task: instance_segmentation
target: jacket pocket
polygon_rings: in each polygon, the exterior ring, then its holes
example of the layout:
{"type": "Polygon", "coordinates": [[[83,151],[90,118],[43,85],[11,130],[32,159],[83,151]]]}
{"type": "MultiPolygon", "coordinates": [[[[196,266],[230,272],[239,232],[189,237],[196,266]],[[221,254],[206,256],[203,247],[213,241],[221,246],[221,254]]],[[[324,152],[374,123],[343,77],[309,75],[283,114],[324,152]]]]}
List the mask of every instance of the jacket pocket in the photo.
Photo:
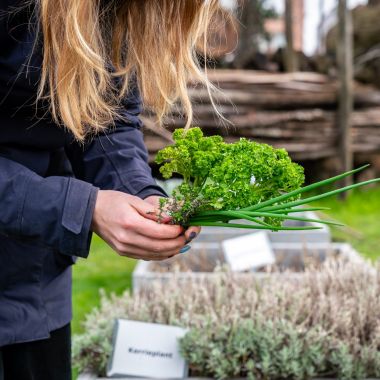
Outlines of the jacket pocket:
{"type": "Polygon", "coordinates": [[[45,258],[48,252],[46,248],[35,246],[28,242],[20,241],[0,234],[0,347],[3,345],[45,338],[49,336],[49,332],[47,326],[47,317],[43,302],[41,290],[41,283],[45,258]]]}

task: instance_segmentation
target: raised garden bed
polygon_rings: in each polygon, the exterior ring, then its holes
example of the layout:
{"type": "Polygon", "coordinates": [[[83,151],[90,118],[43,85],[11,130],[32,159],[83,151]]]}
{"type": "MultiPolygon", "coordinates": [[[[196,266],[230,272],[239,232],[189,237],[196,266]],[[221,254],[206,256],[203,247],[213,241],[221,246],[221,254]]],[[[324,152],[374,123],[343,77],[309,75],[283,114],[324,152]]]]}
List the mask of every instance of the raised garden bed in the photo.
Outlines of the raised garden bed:
{"type": "MultiPolygon", "coordinates": [[[[79,376],[77,380],[106,380],[110,378],[100,378],[95,375],[89,374],[83,374],[79,376]]],[[[121,377],[113,377],[113,379],[124,380],[154,380],[156,379],[141,378],[121,377]]],[[[196,377],[190,377],[185,379],[194,380],[216,380],[212,378],[196,377]]],[[[335,378],[323,378],[325,379],[318,378],[310,379],[312,380],[338,380],[335,378]]],[[[247,380],[243,378],[235,379],[230,378],[225,380],[247,380]]],[[[380,380],[378,379],[361,379],[364,380],[380,380]]]]}
{"type": "Polygon", "coordinates": [[[307,268],[295,281],[284,276],[280,278],[268,275],[264,286],[250,273],[243,274],[227,272],[220,272],[206,281],[192,281],[179,283],[173,275],[166,282],[158,281],[156,286],[134,294],[128,291],[118,296],[102,297],[100,309],[89,313],[84,324],[85,332],[73,340],[74,364],[84,373],[98,374],[81,376],[79,380],[104,379],[108,360],[112,351],[112,333],[115,319],[119,318],[184,327],[190,330],[180,342],[181,353],[188,362],[190,371],[189,379],[230,379],[241,378],[254,372],[257,379],[275,378],[280,379],[362,379],[380,377],[380,321],[378,311],[380,307],[380,287],[379,266],[363,265],[357,262],[332,259],[314,269],[307,268]]]}
{"type": "MultiPolygon", "coordinates": [[[[214,277],[218,275],[214,270],[219,266],[223,266],[225,263],[224,257],[220,242],[215,243],[203,242],[193,242],[191,251],[185,255],[179,255],[171,259],[160,262],[154,262],[140,261],[137,265],[133,273],[133,291],[135,292],[156,282],[164,282],[175,277],[179,282],[190,281],[199,281],[214,277]]],[[[274,243],[272,246],[277,262],[273,265],[264,267],[254,272],[248,273],[259,279],[263,279],[274,276],[279,276],[279,278],[292,278],[296,279],[303,275],[304,268],[317,268],[328,258],[333,258],[345,262],[354,262],[363,263],[363,259],[360,256],[349,244],[339,243],[311,243],[307,244],[295,243],[274,243]]],[[[255,254],[253,247],[252,254],[255,254]]]]}

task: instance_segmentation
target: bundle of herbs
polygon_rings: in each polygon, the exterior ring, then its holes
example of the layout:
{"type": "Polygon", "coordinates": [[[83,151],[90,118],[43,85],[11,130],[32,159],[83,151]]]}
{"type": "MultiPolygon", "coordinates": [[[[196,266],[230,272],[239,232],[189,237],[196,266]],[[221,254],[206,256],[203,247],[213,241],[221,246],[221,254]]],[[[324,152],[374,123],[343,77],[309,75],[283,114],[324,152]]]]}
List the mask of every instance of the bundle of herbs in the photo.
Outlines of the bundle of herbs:
{"type": "Polygon", "coordinates": [[[368,165],[304,187],[304,172],[302,167],[292,161],[285,149],[277,149],[266,144],[254,142],[244,138],[234,143],[226,143],[221,136],[204,137],[201,128],[195,127],[188,130],[178,129],[173,132],[174,143],[158,152],[156,162],[161,165],[160,171],[165,179],[169,179],[176,173],[183,177],[183,182],[175,188],[170,198],[161,198],[160,211],[171,216],[172,223],[187,226],[210,226],[260,229],[276,231],[283,230],[296,230],[319,229],[315,226],[297,227],[286,227],[281,224],[286,220],[292,220],[332,225],[341,225],[332,221],[305,218],[296,214],[301,212],[323,210],[324,208],[298,207],[358,187],[380,181],[380,178],[370,180],[324,192],[320,194],[301,198],[301,194],[329,185],[366,168],[368,165]],[[239,219],[239,223],[230,223],[239,219]]]}

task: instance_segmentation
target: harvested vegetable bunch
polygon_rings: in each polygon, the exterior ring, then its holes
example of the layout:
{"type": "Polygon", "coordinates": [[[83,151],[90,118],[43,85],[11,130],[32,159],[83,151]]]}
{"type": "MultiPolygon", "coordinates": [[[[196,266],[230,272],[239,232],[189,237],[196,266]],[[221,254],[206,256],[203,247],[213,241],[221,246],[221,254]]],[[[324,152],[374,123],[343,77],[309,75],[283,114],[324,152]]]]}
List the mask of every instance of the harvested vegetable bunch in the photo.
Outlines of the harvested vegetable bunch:
{"type": "Polygon", "coordinates": [[[298,206],[360,186],[379,181],[380,179],[374,179],[301,200],[301,193],[329,184],[363,169],[363,167],[311,185],[302,187],[304,180],[303,167],[292,162],[285,149],[275,149],[269,145],[255,142],[242,138],[237,142],[229,144],[224,142],[221,136],[204,137],[200,128],[195,127],[188,130],[176,129],[173,134],[174,144],[159,151],[156,158],[157,164],[162,164],[160,171],[165,179],[170,179],[175,172],[183,177],[183,182],[175,188],[171,197],[161,199],[160,210],[170,215],[173,224],[207,226],[214,226],[277,230],[314,229],[319,227],[283,227],[282,223],[286,219],[327,224],[339,224],[334,222],[311,219],[292,215],[298,212],[319,210],[323,208],[298,208],[298,206]],[[243,219],[250,223],[230,223],[230,221],[243,219]]]}

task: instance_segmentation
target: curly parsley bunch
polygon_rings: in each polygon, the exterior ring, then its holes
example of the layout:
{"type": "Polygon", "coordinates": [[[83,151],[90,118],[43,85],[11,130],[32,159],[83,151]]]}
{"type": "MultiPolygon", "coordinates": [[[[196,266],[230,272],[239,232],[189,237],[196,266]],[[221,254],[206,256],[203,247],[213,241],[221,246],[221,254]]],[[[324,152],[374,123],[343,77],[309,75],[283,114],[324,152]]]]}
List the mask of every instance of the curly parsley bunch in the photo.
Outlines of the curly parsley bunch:
{"type": "MultiPolygon", "coordinates": [[[[333,222],[308,219],[289,215],[297,212],[316,209],[300,209],[295,207],[317,199],[315,197],[301,200],[300,196],[304,192],[335,181],[354,172],[344,173],[339,176],[304,187],[304,172],[302,167],[292,161],[285,149],[276,149],[269,145],[255,142],[242,138],[234,143],[226,143],[221,136],[204,137],[201,128],[195,127],[188,130],[178,129],[173,132],[174,144],[159,151],[156,158],[157,164],[162,164],[160,171],[165,179],[171,178],[175,172],[183,177],[183,182],[174,191],[170,198],[161,200],[161,210],[171,215],[173,223],[184,225],[204,225],[277,230],[284,229],[313,229],[318,227],[282,227],[282,222],[286,219],[305,221],[314,221],[327,224],[337,224],[333,222]],[[250,223],[244,224],[228,223],[242,218],[250,223]]],[[[349,189],[347,187],[320,195],[318,199],[349,189]]],[[[350,188],[378,180],[373,180],[350,186],[350,188]]]]}

